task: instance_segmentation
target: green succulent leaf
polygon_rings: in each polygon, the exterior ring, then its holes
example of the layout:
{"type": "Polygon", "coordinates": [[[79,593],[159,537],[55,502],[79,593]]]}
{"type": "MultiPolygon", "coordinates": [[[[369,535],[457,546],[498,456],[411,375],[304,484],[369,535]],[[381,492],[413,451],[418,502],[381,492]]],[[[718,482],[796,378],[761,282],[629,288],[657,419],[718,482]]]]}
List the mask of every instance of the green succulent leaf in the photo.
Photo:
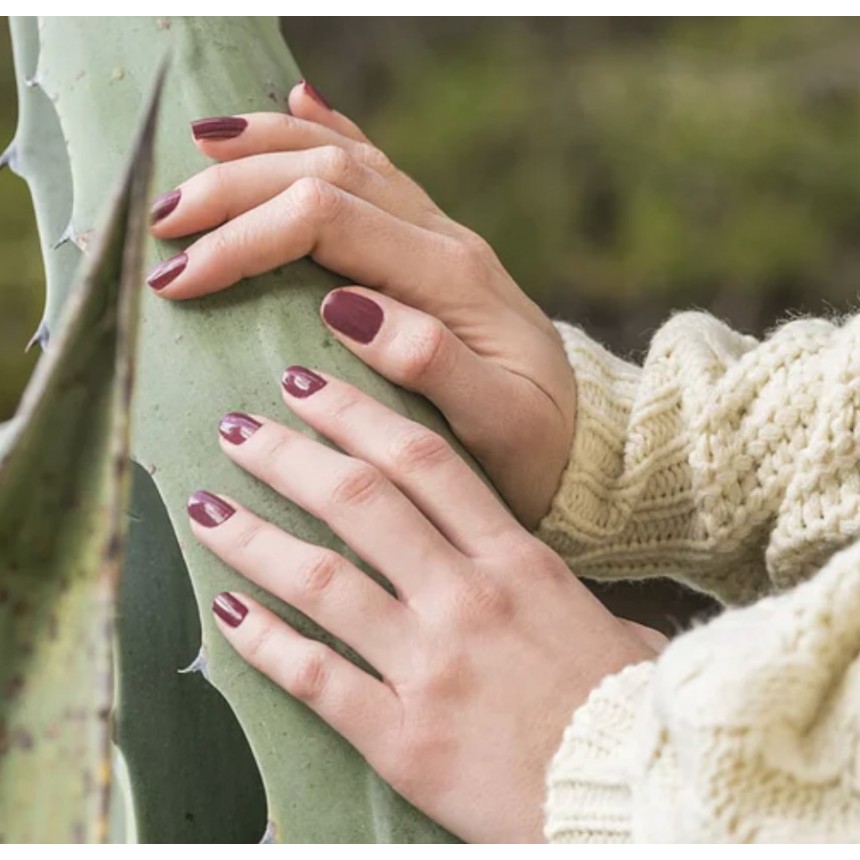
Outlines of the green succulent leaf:
{"type": "Polygon", "coordinates": [[[106,840],[110,783],[109,715],[113,695],[111,645],[128,478],[129,415],[148,194],[159,82],[107,213],[77,281],[69,294],[52,348],[41,359],[10,427],[3,433],[0,455],[0,804],[0,840],[10,842],[94,842],[106,840]]]}

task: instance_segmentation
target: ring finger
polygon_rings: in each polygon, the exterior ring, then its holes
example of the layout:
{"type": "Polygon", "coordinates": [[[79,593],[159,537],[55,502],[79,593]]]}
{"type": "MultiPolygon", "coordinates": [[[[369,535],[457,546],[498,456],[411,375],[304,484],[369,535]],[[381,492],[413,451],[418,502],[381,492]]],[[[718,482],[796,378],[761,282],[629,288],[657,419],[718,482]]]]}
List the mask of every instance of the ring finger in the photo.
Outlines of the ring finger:
{"type": "Polygon", "coordinates": [[[161,238],[170,239],[210,229],[269,201],[304,177],[316,177],[369,202],[381,209],[407,221],[430,228],[438,225],[439,217],[428,205],[364,165],[343,148],[330,145],[300,151],[253,155],[233,161],[212,165],[156,199],[152,205],[153,233],[161,238]]]}
{"type": "Polygon", "coordinates": [[[408,640],[410,611],[370,577],[331,550],[304,542],[255,515],[232,500],[199,490],[189,499],[188,510],[194,535],[228,565],[265,590],[294,607],[354,649],[386,676],[392,671],[392,659],[403,652],[403,644],[408,640]]]}

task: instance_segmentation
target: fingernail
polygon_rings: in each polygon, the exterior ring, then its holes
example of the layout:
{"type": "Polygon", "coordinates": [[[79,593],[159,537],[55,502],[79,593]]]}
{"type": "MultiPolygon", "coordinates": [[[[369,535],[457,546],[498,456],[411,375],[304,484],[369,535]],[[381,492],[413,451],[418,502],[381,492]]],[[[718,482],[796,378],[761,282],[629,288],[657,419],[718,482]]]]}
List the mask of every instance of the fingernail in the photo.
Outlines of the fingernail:
{"type": "Polygon", "coordinates": [[[181,197],[181,191],[176,189],[161,195],[154,200],[151,209],[151,223],[156,224],[170,214],[177,206],[181,197]]]}
{"type": "Polygon", "coordinates": [[[326,380],[309,369],[299,366],[291,366],[284,371],[282,379],[282,387],[291,395],[298,398],[306,398],[322,388],[327,384],[326,380]]]}
{"type": "Polygon", "coordinates": [[[316,102],[323,107],[329,110],[333,109],[331,105],[319,91],[311,84],[306,80],[302,80],[301,83],[305,93],[316,102]]]}
{"type": "Polygon", "coordinates": [[[159,264],[152,269],[146,279],[149,286],[158,291],[162,290],[180,275],[187,265],[188,260],[187,255],[183,252],[159,264]]]}
{"type": "Polygon", "coordinates": [[[382,324],[384,317],[383,310],[377,303],[362,295],[343,290],[339,290],[329,294],[321,312],[324,319],[331,327],[359,343],[368,344],[374,339],[382,324]]]}
{"type": "Polygon", "coordinates": [[[230,593],[226,592],[221,592],[214,600],[212,606],[213,612],[231,628],[235,628],[240,625],[248,613],[248,609],[243,603],[230,593]]]}
{"type": "Polygon", "coordinates": [[[222,437],[234,444],[239,445],[251,437],[262,425],[250,416],[240,412],[231,412],[222,417],[219,424],[219,431],[222,437]]]}
{"type": "Polygon", "coordinates": [[[240,117],[212,117],[196,120],[191,123],[192,132],[195,139],[219,140],[235,138],[245,130],[248,124],[247,120],[240,117]]]}
{"type": "Polygon", "coordinates": [[[235,513],[235,509],[219,497],[205,491],[196,491],[189,499],[187,503],[187,509],[189,516],[202,526],[210,528],[220,525],[228,519],[235,513]]]}

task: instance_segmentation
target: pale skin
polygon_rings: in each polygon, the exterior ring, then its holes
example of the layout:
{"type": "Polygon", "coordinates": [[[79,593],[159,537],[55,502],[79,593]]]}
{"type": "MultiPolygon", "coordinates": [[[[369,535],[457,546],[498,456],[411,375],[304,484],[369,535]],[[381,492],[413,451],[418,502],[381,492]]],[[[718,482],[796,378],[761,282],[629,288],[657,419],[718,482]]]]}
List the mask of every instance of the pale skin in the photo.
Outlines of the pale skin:
{"type": "Polygon", "coordinates": [[[281,389],[287,408],[342,450],[338,453],[262,415],[252,416],[258,427],[240,439],[221,437],[221,449],[233,462],[324,521],[361,557],[394,585],[393,596],[338,554],[297,540],[242,507],[240,500],[226,500],[235,512],[215,526],[191,520],[194,536],[242,575],[306,614],[362,655],[381,674],[378,680],[318,642],[307,639],[240,591],[232,594],[244,611],[216,613],[220,629],[241,656],[339,731],[398,792],[467,842],[542,842],[544,774],[573,712],[604,676],[654,656],[664,642],[660,634],[613,617],[574,577],[564,561],[527,531],[545,515],[569,456],[575,417],[575,381],[556,331],[541,310],[515,284],[484,241],[443,214],[416,183],[395,168],[349,119],[325,105],[308,85],[300,84],[289,95],[290,114],[254,114],[234,137],[194,141],[216,164],[181,184],[178,202],[151,229],[165,239],[209,230],[188,248],[184,268],[157,293],[169,301],[198,297],[306,255],[360,285],[346,290],[370,298],[382,311],[377,330],[368,343],[331,329],[344,346],[388,379],[431,398],[485,469],[510,507],[511,514],[440,437],[389,410],[352,386],[316,371],[292,370],[281,389]]]}

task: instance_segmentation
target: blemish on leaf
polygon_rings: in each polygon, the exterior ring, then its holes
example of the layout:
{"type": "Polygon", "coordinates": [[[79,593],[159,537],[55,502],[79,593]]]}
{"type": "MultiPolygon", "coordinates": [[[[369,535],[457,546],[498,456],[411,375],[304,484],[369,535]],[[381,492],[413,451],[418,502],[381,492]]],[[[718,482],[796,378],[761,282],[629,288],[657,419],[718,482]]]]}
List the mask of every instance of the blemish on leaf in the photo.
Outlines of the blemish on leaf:
{"type": "Polygon", "coordinates": [[[16,746],[26,750],[32,749],[34,745],[34,738],[27,730],[20,728],[13,731],[11,737],[11,742],[13,746],[16,746]]]}
{"type": "Polygon", "coordinates": [[[17,697],[20,694],[24,687],[24,681],[22,675],[13,675],[6,683],[4,687],[4,696],[9,699],[17,697]]]}

